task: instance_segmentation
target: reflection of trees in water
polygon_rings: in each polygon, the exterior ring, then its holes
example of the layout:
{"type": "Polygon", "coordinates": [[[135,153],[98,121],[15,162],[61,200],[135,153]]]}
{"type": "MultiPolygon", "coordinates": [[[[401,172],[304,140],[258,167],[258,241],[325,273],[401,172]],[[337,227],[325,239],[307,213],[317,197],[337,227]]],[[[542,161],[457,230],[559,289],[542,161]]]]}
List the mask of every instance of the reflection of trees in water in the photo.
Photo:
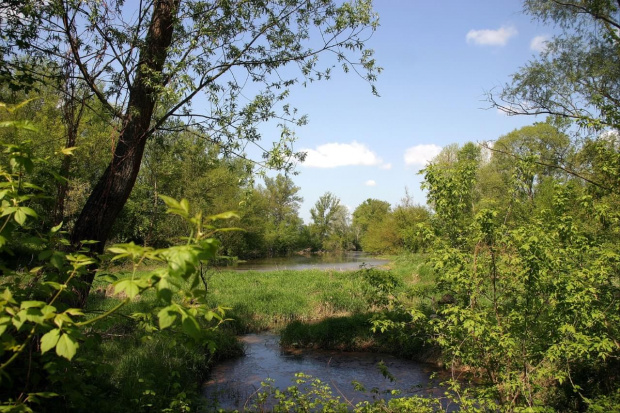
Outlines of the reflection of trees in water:
{"type": "Polygon", "coordinates": [[[429,394],[438,396],[443,392],[431,383],[430,375],[435,371],[432,365],[401,359],[385,354],[365,352],[348,352],[308,349],[283,350],[279,345],[279,336],[272,333],[245,335],[242,339],[246,346],[246,356],[238,359],[225,362],[215,366],[205,387],[205,395],[208,400],[217,400],[221,409],[242,409],[249,398],[254,396],[264,380],[268,378],[273,379],[273,386],[283,390],[294,383],[295,373],[302,372],[330,385],[335,396],[340,395],[355,404],[364,400],[372,400],[376,393],[356,391],[351,381],[357,381],[368,390],[376,388],[380,397],[390,398],[390,390],[401,390],[399,397],[429,394]],[[392,382],[383,376],[377,365],[382,361],[396,380],[392,382]]]}

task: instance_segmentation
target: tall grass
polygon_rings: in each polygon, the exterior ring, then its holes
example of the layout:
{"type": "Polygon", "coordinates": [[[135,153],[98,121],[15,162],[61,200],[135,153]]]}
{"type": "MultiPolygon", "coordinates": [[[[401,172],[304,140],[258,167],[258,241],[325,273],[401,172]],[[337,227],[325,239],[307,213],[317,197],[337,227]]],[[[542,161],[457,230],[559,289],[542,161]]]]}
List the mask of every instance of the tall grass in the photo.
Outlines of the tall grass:
{"type": "Polygon", "coordinates": [[[235,326],[238,332],[260,331],[265,329],[278,330],[293,320],[312,322],[334,315],[355,313],[365,311],[367,306],[363,296],[359,278],[351,273],[332,271],[309,270],[301,271],[284,271],[261,272],[251,271],[246,272],[220,271],[211,273],[208,278],[209,298],[211,304],[232,308],[226,315],[235,320],[235,326]]]}
{"type": "MultiPolygon", "coordinates": [[[[362,271],[347,272],[314,270],[257,272],[219,271],[211,270],[205,277],[209,306],[230,307],[225,316],[229,319],[213,338],[219,351],[214,354],[181,335],[164,331],[145,341],[142,330],[156,327],[148,315],[149,309],[157,305],[156,294],[146,294],[130,302],[115,319],[108,319],[95,325],[102,339],[102,344],[83,351],[97,351],[101,366],[97,375],[86,380],[104,393],[108,404],[96,406],[96,411],[113,411],[130,407],[134,411],[152,411],[170,408],[176,411],[193,405],[200,395],[200,384],[214,359],[239,354],[240,349],[232,335],[267,330],[283,331],[283,341],[290,345],[328,347],[346,350],[369,350],[386,351],[410,357],[423,346],[421,337],[403,336],[372,333],[369,319],[379,311],[369,298],[367,280],[362,271]],[[140,317],[130,316],[137,313],[144,314],[140,317]]],[[[393,293],[409,305],[416,305],[420,298],[410,290],[432,285],[432,274],[422,255],[412,255],[395,258],[389,272],[398,282],[393,293]]],[[[94,286],[87,309],[95,315],[104,312],[117,304],[119,300],[110,296],[111,288],[103,282],[94,286]]],[[[406,313],[390,311],[382,313],[397,323],[406,319],[406,313]]],[[[84,397],[84,410],[94,409],[84,397]]],[[[120,279],[130,275],[121,271],[116,274],[120,279]]]]}

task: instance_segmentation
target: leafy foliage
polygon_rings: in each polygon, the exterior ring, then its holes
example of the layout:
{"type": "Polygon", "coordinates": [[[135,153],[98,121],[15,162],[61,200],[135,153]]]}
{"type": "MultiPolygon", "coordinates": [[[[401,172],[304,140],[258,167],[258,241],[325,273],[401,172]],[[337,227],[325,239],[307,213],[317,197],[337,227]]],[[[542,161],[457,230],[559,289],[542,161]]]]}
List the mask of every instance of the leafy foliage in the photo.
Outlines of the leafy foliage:
{"type": "MultiPolygon", "coordinates": [[[[35,265],[23,266],[3,265],[3,279],[0,297],[0,379],[2,383],[3,407],[30,410],[39,400],[57,396],[52,390],[63,380],[60,374],[63,365],[78,358],[82,345],[90,346],[98,336],[96,326],[142,295],[152,291],[157,295],[157,305],[147,311],[158,321],[158,326],[151,331],[176,329],[197,342],[214,349],[209,333],[224,320],[224,309],[207,307],[205,293],[198,270],[202,262],[215,258],[219,243],[212,236],[217,229],[212,225],[214,221],[230,218],[233,214],[223,214],[203,218],[202,213],[192,214],[187,201],[162,196],[169,212],[187,221],[192,229],[184,244],[162,249],[139,246],[133,243],[113,245],[108,250],[114,260],[127,260],[132,266],[131,277],[114,282],[114,295],[120,299],[116,306],[98,315],[87,314],[81,309],[68,306],[69,299],[81,276],[96,261],[85,250],[69,253],[62,247],[67,245],[59,224],[43,233],[33,231],[31,224],[38,216],[28,205],[37,197],[42,196],[42,189],[28,182],[28,176],[34,169],[33,160],[28,150],[18,145],[5,145],[10,164],[1,168],[2,181],[0,185],[2,201],[0,208],[2,243],[0,247],[2,254],[11,254],[16,239],[27,239],[32,248],[35,265]],[[147,261],[160,262],[164,266],[156,270],[137,272],[147,261]],[[33,369],[37,374],[28,374],[33,369]]],[[[3,126],[25,128],[22,122],[7,122],[3,126]]],[[[62,394],[68,404],[68,394],[62,394]]],[[[135,313],[132,317],[144,317],[135,313]]]]}
{"type": "Polygon", "coordinates": [[[506,208],[484,208],[489,202],[474,202],[478,165],[458,162],[449,169],[433,163],[424,171],[429,195],[438,209],[435,218],[436,237],[432,260],[438,279],[438,288],[450,297],[438,311],[433,322],[436,342],[442,346],[446,360],[455,366],[467,366],[490,387],[492,396],[507,410],[554,405],[563,409],[582,409],[593,397],[613,391],[618,379],[620,307],[617,298],[620,292],[618,234],[615,224],[619,222],[615,196],[596,199],[587,194],[587,188],[578,181],[561,177],[548,177],[552,184],[542,179],[531,179],[538,167],[531,157],[524,156],[512,166],[509,193],[526,195],[513,197],[506,208]],[[508,219],[513,211],[528,211],[528,215],[520,214],[518,220],[508,219]],[[598,228],[597,222],[608,222],[611,226],[598,228]],[[463,168],[472,168],[470,172],[457,174],[463,168]],[[464,215],[462,200],[468,200],[464,215]]]}

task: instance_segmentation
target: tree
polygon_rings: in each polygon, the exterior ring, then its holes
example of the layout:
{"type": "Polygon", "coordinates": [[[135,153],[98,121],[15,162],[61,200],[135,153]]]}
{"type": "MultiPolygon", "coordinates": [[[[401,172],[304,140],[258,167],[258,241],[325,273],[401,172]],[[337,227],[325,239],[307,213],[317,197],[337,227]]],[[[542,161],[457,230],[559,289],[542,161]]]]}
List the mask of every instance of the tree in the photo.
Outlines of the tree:
{"type": "Polygon", "coordinates": [[[436,310],[435,337],[448,359],[482,373],[487,396],[501,404],[501,410],[540,409],[547,405],[561,411],[603,411],[618,402],[618,362],[620,355],[618,245],[620,155],[616,140],[620,119],[620,45],[618,17],[620,3],[609,0],[525,0],[525,10],[539,20],[554,22],[564,31],[550,41],[541,56],[521,69],[500,94],[500,102],[489,96],[493,104],[511,115],[549,114],[558,127],[575,123],[587,137],[580,146],[549,126],[540,124],[520,130],[499,139],[489,166],[503,165],[505,181],[484,194],[501,198],[462,214],[457,209],[462,194],[472,200],[472,189],[481,188],[479,180],[490,175],[467,167],[464,174],[458,174],[460,160],[447,171],[432,163],[424,172],[430,200],[439,216],[434,220],[436,239],[433,256],[440,291],[450,293],[450,301],[436,310]],[[511,194],[508,207],[501,194],[511,194]],[[455,224],[459,231],[451,231],[445,224],[455,224]],[[514,219],[511,211],[522,211],[514,219]]]}
{"type": "Polygon", "coordinates": [[[620,22],[618,13],[620,6],[616,0],[526,0],[524,8],[526,13],[543,22],[551,22],[562,28],[562,33],[547,42],[546,49],[539,57],[522,68],[513,77],[511,84],[505,86],[498,101],[490,94],[490,100],[497,107],[511,115],[530,115],[547,114],[577,122],[580,126],[590,128],[620,128],[620,22]]]}
{"type": "MultiPolygon", "coordinates": [[[[176,129],[197,128],[221,147],[224,153],[240,153],[244,148],[242,141],[256,142],[261,138],[256,123],[274,118],[300,125],[306,121],[284,102],[291,86],[300,82],[293,68],[298,67],[304,83],[329,77],[331,66],[319,67],[319,55],[330,54],[347,70],[355,70],[372,84],[378,70],[370,50],[364,48],[365,37],[377,27],[377,20],[368,0],[338,5],[333,1],[280,1],[255,2],[239,1],[216,2],[168,0],[135,4],[121,1],[57,1],[4,5],[1,28],[7,39],[1,50],[4,58],[0,73],[19,73],[38,79],[46,79],[48,66],[61,66],[68,59],[79,68],[79,76],[113,118],[118,131],[113,158],[86,202],[71,234],[72,243],[77,246],[83,240],[97,240],[96,250],[101,252],[116,218],[125,204],[136,181],[147,141],[161,128],[176,129]],[[209,107],[208,111],[195,111],[194,107],[209,107]],[[254,85],[242,93],[246,82],[254,85]]],[[[284,125],[281,141],[266,153],[266,166],[286,169],[303,155],[293,153],[290,144],[293,137],[284,125]]],[[[84,286],[78,292],[80,302],[84,303],[94,276],[92,272],[83,278],[84,286]]]]}
{"type": "Polygon", "coordinates": [[[317,238],[319,248],[323,248],[325,240],[328,238],[338,218],[342,216],[341,206],[339,198],[330,192],[326,192],[317,201],[314,207],[310,210],[312,221],[313,232],[317,238]]]}
{"type": "Polygon", "coordinates": [[[303,198],[297,195],[301,188],[295,185],[289,176],[279,174],[274,178],[265,177],[265,185],[269,200],[269,208],[267,212],[271,220],[276,226],[285,221],[290,221],[298,216],[298,212],[303,198]]]}
{"type": "Polygon", "coordinates": [[[272,256],[289,254],[300,246],[301,229],[303,225],[303,221],[298,214],[300,204],[304,199],[297,194],[301,188],[295,185],[289,176],[279,174],[274,178],[265,177],[265,194],[268,201],[267,208],[264,212],[267,222],[265,238],[268,255],[272,256]]]}
{"type": "Polygon", "coordinates": [[[370,198],[366,200],[355,209],[352,215],[352,223],[353,227],[356,232],[356,241],[358,245],[371,226],[380,224],[390,211],[391,207],[388,202],[370,198]]]}
{"type": "Polygon", "coordinates": [[[350,222],[350,216],[348,208],[344,205],[338,205],[334,210],[333,217],[330,225],[329,234],[323,243],[323,248],[332,251],[343,251],[350,250],[354,248],[350,222]]]}
{"type": "Polygon", "coordinates": [[[428,201],[435,213],[436,229],[447,235],[451,242],[458,243],[465,231],[469,219],[473,216],[475,200],[475,186],[480,160],[480,148],[469,141],[460,148],[447,147],[448,154],[458,149],[455,156],[446,156],[444,150],[420,173],[424,174],[424,181],[421,188],[428,190],[428,201]]]}
{"type": "Polygon", "coordinates": [[[515,130],[497,139],[492,146],[484,144],[491,154],[490,160],[480,164],[479,177],[476,190],[478,199],[479,209],[492,207],[506,211],[511,208],[510,219],[517,220],[527,217],[535,203],[545,202],[544,198],[549,192],[543,182],[551,185],[558,179],[564,180],[568,178],[564,165],[572,164],[574,159],[575,146],[571,144],[569,136],[550,123],[538,123],[515,130]],[[529,199],[529,203],[514,203],[515,196],[529,199]],[[525,207],[524,211],[516,209],[525,207]]]}
{"type": "Polygon", "coordinates": [[[146,245],[170,245],[186,233],[188,227],[184,221],[166,213],[166,207],[158,195],[162,194],[179,199],[187,199],[196,210],[212,213],[229,210],[237,211],[247,185],[249,162],[241,159],[220,158],[218,148],[202,135],[191,130],[178,132],[160,132],[147,142],[142,166],[133,191],[117,220],[111,232],[111,239],[120,242],[134,241],[146,245]]]}

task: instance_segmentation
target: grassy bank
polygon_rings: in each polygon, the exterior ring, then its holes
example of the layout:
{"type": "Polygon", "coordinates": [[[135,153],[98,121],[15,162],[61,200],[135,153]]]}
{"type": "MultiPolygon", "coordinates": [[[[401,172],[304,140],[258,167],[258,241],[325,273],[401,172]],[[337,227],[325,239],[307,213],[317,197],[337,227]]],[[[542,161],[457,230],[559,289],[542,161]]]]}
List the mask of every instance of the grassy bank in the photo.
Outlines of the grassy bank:
{"type": "MultiPolygon", "coordinates": [[[[205,346],[166,330],[145,341],[144,331],[158,329],[148,310],[158,304],[154,293],[145,294],[131,301],[118,316],[95,325],[101,339],[100,346],[84,347],[83,351],[96,351],[100,364],[98,376],[86,378],[81,385],[85,410],[91,408],[89,400],[106,399],[110,405],[97,407],[97,411],[112,411],[130,406],[133,411],[148,411],[196,406],[200,396],[200,384],[214,361],[241,354],[234,335],[269,330],[281,332],[284,345],[388,352],[415,359],[429,352],[425,347],[424,332],[411,328],[372,332],[372,319],[399,324],[408,323],[410,317],[392,305],[396,298],[413,306],[419,298],[411,290],[425,288],[431,276],[422,256],[395,257],[389,271],[364,270],[348,272],[309,270],[260,272],[210,271],[205,274],[208,305],[226,307],[226,322],[209,338],[216,349],[213,353],[205,346]]],[[[115,306],[120,300],[110,296],[111,288],[103,282],[93,288],[87,310],[95,316],[115,306]]],[[[118,270],[114,274],[121,279],[129,274],[118,270]]]]}
{"type": "MultiPolygon", "coordinates": [[[[265,329],[280,330],[292,321],[298,321],[311,323],[328,318],[363,313],[377,309],[369,295],[378,292],[370,289],[362,271],[343,272],[335,271],[306,270],[302,271],[239,272],[231,271],[215,271],[209,274],[207,278],[210,304],[232,308],[228,313],[239,333],[260,331],[265,329]]],[[[431,275],[422,255],[412,255],[394,258],[390,266],[390,272],[397,282],[391,294],[406,297],[406,304],[414,304],[418,299],[411,294],[412,288],[424,288],[431,283],[431,275]]]]}

